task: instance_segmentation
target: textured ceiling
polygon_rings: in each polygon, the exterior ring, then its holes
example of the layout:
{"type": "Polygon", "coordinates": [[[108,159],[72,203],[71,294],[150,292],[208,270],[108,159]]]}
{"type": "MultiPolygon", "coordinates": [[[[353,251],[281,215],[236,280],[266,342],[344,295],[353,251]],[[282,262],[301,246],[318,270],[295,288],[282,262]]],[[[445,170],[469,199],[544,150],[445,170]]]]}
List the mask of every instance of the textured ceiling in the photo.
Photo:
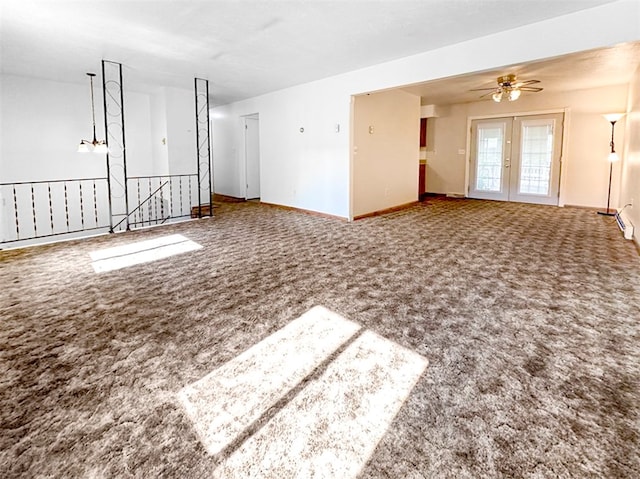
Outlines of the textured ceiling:
{"type": "MultiPolygon", "coordinates": [[[[541,87],[548,93],[577,90],[629,83],[640,62],[640,42],[616,45],[618,46],[581,52],[536,62],[507,66],[497,70],[473,73],[456,77],[426,82],[421,84],[404,87],[403,90],[421,96],[422,105],[434,104],[443,105],[480,101],[484,92],[469,91],[476,88],[493,88],[497,86],[497,77],[512,73],[517,75],[518,80],[536,79],[541,82],[532,86],[541,87]]],[[[523,95],[534,95],[542,93],[523,93],[523,95]]],[[[483,98],[491,101],[490,95],[483,98]]]]}
{"type": "Polygon", "coordinates": [[[194,75],[209,79],[214,104],[222,104],[471,39],[606,3],[613,0],[341,0],[183,1],[29,0],[3,0],[0,4],[1,72],[71,82],[84,82],[86,71],[98,71],[102,58],[123,63],[128,87],[147,88],[151,86],[177,86],[191,89],[194,75]]]}

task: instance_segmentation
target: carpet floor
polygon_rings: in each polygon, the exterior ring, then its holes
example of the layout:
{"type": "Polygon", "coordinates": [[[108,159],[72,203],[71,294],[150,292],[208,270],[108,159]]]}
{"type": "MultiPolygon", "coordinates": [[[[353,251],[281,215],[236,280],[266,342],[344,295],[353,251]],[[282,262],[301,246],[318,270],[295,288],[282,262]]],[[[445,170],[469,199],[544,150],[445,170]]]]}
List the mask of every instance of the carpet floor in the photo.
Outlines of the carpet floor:
{"type": "Polygon", "coordinates": [[[435,198],[398,212],[348,223],[252,203],[222,204],[212,218],[84,240],[0,252],[0,477],[224,477],[241,451],[252,451],[256,439],[282,441],[276,424],[303,399],[323,393],[312,387],[318,378],[335,376],[348,354],[326,362],[303,383],[260,416],[242,438],[219,454],[208,454],[180,398],[180,391],[225,365],[318,305],[356,324],[368,335],[397,345],[429,362],[375,444],[364,445],[372,451],[357,474],[361,478],[603,477],[620,478],[640,477],[640,258],[633,244],[624,240],[612,219],[587,210],[484,201],[435,198]],[[176,233],[203,247],[156,261],[96,274],[89,253],[176,233]]]}

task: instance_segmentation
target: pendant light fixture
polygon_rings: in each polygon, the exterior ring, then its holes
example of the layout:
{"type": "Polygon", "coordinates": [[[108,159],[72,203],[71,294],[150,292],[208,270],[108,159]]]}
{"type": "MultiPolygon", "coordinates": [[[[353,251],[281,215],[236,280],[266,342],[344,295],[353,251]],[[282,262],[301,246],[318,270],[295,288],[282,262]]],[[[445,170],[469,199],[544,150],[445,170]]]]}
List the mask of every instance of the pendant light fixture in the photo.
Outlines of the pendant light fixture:
{"type": "Polygon", "coordinates": [[[108,153],[109,151],[105,140],[97,140],[96,137],[95,109],[94,104],[93,77],[97,75],[94,73],[86,73],[90,77],[91,91],[91,105],[92,113],[93,135],[93,141],[81,140],[77,152],[83,152],[108,153]]]}

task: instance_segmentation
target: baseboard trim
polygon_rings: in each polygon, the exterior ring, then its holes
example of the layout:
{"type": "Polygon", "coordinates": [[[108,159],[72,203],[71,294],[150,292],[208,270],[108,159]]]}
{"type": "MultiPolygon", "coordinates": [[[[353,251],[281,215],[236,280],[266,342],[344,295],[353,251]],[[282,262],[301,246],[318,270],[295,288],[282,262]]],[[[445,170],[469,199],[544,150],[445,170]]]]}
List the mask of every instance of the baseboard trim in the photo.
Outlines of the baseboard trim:
{"type": "Polygon", "coordinates": [[[360,215],[354,216],[354,220],[357,220],[370,217],[379,216],[409,208],[416,205],[420,204],[420,201],[412,201],[412,202],[376,211],[360,215]]]}
{"type": "Polygon", "coordinates": [[[425,192],[423,195],[424,197],[431,198],[443,198],[447,197],[447,194],[445,193],[426,192],[425,192]]]}
{"type": "Polygon", "coordinates": [[[271,207],[289,211],[293,211],[319,217],[347,222],[348,218],[321,212],[299,208],[290,206],[270,203],[261,201],[260,204],[271,207]]]}
{"type": "Polygon", "coordinates": [[[213,201],[216,202],[226,202],[233,203],[244,202],[247,200],[244,198],[240,198],[227,195],[220,194],[218,193],[214,193],[213,196],[213,201]]]}
{"type": "Polygon", "coordinates": [[[588,210],[594,211],[595,212],[604,210],[606,208],[601,208],[588,206],[578,205],[566,204],[566,203],[561,207],[574,208],[588,210]]]}

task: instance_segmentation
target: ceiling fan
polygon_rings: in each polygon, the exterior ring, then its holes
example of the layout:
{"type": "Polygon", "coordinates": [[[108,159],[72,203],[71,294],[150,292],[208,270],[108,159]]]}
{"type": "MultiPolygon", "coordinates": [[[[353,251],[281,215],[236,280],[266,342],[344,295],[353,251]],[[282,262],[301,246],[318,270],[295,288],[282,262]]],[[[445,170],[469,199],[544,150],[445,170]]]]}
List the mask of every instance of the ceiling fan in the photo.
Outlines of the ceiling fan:
{"type": "Polygon", "coordinates": [[[472,91],[484,91],[489,90],[489,92],[481,96],[480,98],[490,95],[495,102],[500,102],[504,99],[510,101],[514,101],[518,99],[523,91],[530,92],[539,92],[543,90],[543,88],[530,86],[541,82],[538,80],[533,80],[517,81],[517,78],[515,74],[508,74],[497,78],[498,87],[488,88],[480,88],[469,90],[472,91]]]}

